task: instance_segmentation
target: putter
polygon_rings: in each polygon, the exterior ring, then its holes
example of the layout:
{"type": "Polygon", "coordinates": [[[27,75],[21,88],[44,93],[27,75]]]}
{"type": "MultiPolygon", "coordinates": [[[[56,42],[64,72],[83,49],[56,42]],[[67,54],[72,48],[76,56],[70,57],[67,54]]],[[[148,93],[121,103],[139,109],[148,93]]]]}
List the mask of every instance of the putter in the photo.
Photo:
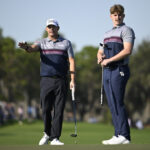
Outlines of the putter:
{"type": "Polygon", "coordinates": [[[102,66],[102,71],[101,84],[101,93],[100,102],[102,106],[103,103],[103,68],[102,66]]]}
{"type": "Polygon", "coordinates": [[[75,89],[74,86],[71,90],[72,98],[73,112],[74,121],[75,125],[75,133],[70,135],[72,137],[77,137],[77,127],[76,114],[76,109],[75,96],[75,89]]]}
{"type": "MultiPolygon", "coordinates": [[[[100,100],[101,106],[103,103],[103,65],[102,67],[102,72],[101,76],[102,74],[101,81],[101,93],[100,100]]],[[[100,46],[104,47],[102,48],[107,47],[107,45],[100,43],[100,46]]]]}

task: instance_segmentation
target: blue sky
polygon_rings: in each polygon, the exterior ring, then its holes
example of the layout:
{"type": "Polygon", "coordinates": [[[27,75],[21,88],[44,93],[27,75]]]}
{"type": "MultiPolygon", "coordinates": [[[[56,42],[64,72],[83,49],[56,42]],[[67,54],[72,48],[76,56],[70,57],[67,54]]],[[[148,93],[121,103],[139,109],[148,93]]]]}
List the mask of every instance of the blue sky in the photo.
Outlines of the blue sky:
{"type": "Polygon", "coordinates": [[[112,23],[109,16],[109,9],[112,5],[117,4],[122,4],[125,8],[125,12],[126,16],[124,22],[135,30],[136,38],[135,45],[138,45],[144,39],[150,39],[150,0],[0,0],[0,26],[3,30],[4,37],[9,36],[16,40],[16,42],[23,41],[28,41],[32,42],[42,37],[43,32],[45,29],[46,20],[49,18],[53,18],[57,19],[60,25],[60,32],[64,34],[66,38],[76,45],[76,50],[81,50],[85,46],[89,45],[96,46],[102,41],[104,33],[112,27],[112,23]]]}

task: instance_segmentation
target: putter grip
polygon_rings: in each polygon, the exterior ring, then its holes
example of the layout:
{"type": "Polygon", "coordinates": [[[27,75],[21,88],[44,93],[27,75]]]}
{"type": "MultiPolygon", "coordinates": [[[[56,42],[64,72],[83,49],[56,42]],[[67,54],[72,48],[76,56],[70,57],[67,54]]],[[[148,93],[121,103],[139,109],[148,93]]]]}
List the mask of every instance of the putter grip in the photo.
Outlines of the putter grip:
{"type": "Polygon", "coordinates": [[[75,90],[74,86],[71,90],[72,94],[72,101],[75,101],[75,90]]]}
{"type": "Polygon", "coordinates": [[[103,95],[101,93],[101,102],[100,100],[102,106],[103,102],[103,95]]]}

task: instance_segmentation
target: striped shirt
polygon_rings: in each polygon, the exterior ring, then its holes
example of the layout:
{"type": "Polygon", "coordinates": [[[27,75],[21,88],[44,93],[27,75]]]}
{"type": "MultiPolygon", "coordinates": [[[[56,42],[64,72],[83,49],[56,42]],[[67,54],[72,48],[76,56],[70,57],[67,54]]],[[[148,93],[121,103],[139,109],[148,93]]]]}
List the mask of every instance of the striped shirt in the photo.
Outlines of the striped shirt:
{"type": "Polygon", "coordinates": [[[68,64],[68,58],[70,57],[74,58],[74,55],[71,43],[70,41],[65,39],[61,37],[59,37],[55,42],[49,39],[50,38],[45,38],[39,41],[36,41],[34,44],[39,46],[40,52],[41,63],[40,70],[40,76],[56,76],[54,75],[62,76],[66,76],[66,73],[67,75],[69,65],[68,64]]]}
{"type": "MultiPolygon", "coordinates": [[[[108,46],[104,48],[105,47],[100,46],[99,49],[104,51],[104,52],[106,56],[106,58],[109,58],[114,56],[120,52],[124,47],[123,43],[126,42],[132,43],[134,46],[135,35],[133,29],[132,29],[124,24],[123,22],[122,24],[118,26],[113,28],[104,34],[104,39],[103,44],[108,46]]],[[[124,57],[123,64],[128,64],[129,60],[129,56],[125,58],[124,57]]]]}

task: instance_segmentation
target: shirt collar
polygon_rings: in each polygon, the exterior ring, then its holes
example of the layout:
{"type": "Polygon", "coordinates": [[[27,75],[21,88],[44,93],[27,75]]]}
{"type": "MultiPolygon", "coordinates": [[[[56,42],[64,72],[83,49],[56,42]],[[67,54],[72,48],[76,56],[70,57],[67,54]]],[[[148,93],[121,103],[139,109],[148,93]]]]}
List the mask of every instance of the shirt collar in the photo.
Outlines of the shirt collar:
{"type": "MultiPolygon", "coordinates": [[[[59,36],[57,40],[54,42],[58,42],[62,41],[62,37],[59,36]]],[[[46,38],[48,42],[51,42],[52,40],[51,41],[48,37],[46,38]]]]}
{"type": "Polygon", "coordinates": [[[124,23],[122,23],[118,25],[117,26],[112,28],[113,29],[119,28],[124,25],[126,24],[124,23]]]}

